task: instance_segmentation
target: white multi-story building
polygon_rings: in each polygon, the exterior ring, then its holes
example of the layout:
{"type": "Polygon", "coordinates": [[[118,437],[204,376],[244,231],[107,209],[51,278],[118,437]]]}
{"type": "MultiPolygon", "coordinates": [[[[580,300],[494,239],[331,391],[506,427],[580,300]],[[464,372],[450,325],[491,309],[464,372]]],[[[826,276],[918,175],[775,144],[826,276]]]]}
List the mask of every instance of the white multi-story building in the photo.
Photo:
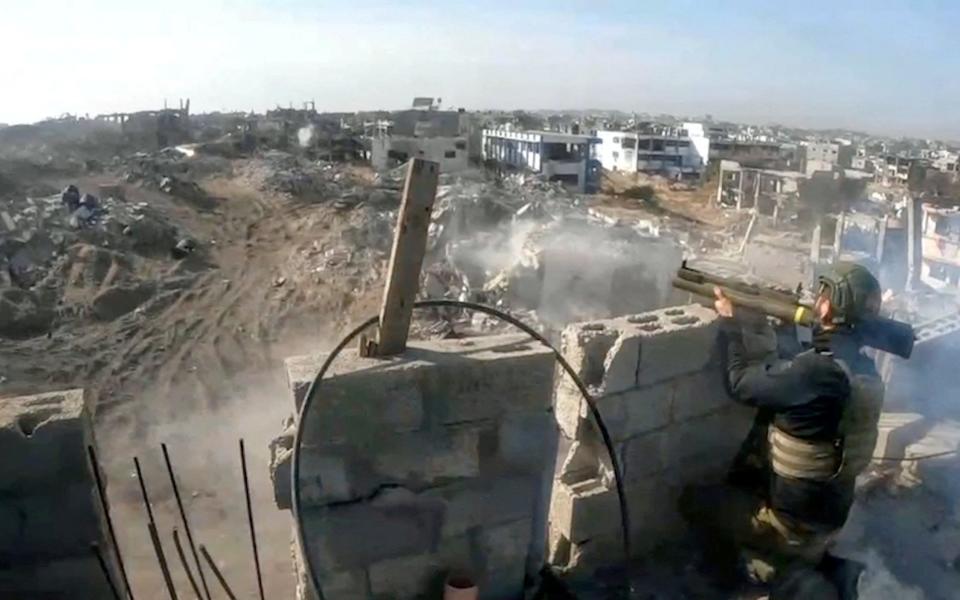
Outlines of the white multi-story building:
{"type": "Polygon", "coordinates": [[[582,192],[593,191],[599,181],[599,164],[594,157],[594,147],[600,140],[594,136],[541,131],[512,131],[504,129],[484,129],[482,136],[483,159],[542,174],[548,179],[568,183],[582,192]]]}
{"type": "Polygon", "coordinates": [[[612,171],[660,173],[671,177],[698,176],[703,172],[708,163],[710,140],[704,133],[702,125],[698,123],[686,123],[680,128],[659,133],[643,133],[624,131],[598,131],[597,136],[601,141],[597,151],[597,156],[604,168],[612,171]]]}

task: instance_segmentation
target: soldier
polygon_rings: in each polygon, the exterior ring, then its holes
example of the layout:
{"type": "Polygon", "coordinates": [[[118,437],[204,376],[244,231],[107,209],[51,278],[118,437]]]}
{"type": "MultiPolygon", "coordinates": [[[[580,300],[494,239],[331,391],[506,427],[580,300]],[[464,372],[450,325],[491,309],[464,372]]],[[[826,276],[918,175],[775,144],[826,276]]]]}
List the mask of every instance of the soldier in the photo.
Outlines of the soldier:
{"type": "Polygon", "coordinates": [[[789,359],[778,358],[774,331],[762,320],[739,314],[735,317],[731,302],[717,288],[715,308],[722,318],[721,339],[730,392],[736,401],[759,408],[757,422],[736,460],[725,485],[690,487],[682,494],[680,510],[695,529],[706,536],[704,557],[719,575],[736,573],[744,557],[748,573],[756,580],[770,585],[771,598],[853,598],[861,569],[857,564],[831,556],[826,551],[846,520],[854,498],[854,479],[871,461],[883,399],[882,382],[871,359],[865,355],[857,327],[860,319],[879,313],[881,286],[864,266],[840,262],[819,279],[819,293],[814,307],[818,320],[811,348],[789,359]]]}

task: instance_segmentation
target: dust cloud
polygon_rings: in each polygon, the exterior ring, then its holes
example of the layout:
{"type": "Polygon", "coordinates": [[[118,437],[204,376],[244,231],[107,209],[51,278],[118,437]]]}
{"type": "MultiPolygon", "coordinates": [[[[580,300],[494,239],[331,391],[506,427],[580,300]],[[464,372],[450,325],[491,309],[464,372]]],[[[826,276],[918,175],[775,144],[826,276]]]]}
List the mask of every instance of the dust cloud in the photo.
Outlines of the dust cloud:
{"type": "Polygon", "coordinates": [[[297,137],[299,145],[304,148],[308,147],[313,139],[315,131],[314,125],[309,125],[301,128],[297,131],[297,137]]]}
{"type": "Polygon", "coordinates": [[[861,558],[866,565],[866,569],[860,581],[858,589],[860,599],[865,600],[926,600],[926,596],[919,588],[908,586],[899,581],[887,567],[877,551],[870,548],[861,558]]]}
{"type": "MultiPolygon", "coordinates": [[[[265,588],[272,597],[292,597],[294,582],[289,554],[292,522],[288,512],[276,508],[269,472],[269,442],[281,432],[284,419],[292,414],[293,404],[279,359],[277,369],[249,374],[239,374],[224,382],[222,393],[210,399],[194,399],[187,384],[171,392],[148,394],[131,409],[138,413],[107,416],[99,421],[97,434],[108,482],[108,494],[120,544],[137,598],[160,598],[167,597],[146,528],[147,520],[132,460],[139,456],[163,544],[179,590],[184,594],[189,588],[172,543],[172,528],[183,530],[161,452],[161,442],[167,445],[182,497],[197,542],[206,545],[235,591],[255,590],[253,565],[239,454],[239,439],[244,441],[265,588]]],[[[306,342],[284,345],[279,357],[321,350],[326,346],[306,342]]],[[[216,586],[211,574],[207,571],[208,584],[216,586]]]]}

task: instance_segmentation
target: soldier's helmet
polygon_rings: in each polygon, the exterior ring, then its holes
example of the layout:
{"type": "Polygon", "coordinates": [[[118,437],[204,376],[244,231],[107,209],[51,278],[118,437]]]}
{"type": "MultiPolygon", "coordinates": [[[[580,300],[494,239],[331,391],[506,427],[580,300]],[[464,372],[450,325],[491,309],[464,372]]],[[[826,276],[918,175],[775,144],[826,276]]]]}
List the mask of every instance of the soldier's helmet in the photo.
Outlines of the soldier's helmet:
{"type": "Polygon", "coordinates": [[[842,261],[835,264],[825,273],[817,277],[821,295],[829,297],[834,313],[834,320],[838,323],[853,323],[865,317],[878,315],[881,303],[882,293],[880,284],[867,268],[856,263],[842,261]]]}

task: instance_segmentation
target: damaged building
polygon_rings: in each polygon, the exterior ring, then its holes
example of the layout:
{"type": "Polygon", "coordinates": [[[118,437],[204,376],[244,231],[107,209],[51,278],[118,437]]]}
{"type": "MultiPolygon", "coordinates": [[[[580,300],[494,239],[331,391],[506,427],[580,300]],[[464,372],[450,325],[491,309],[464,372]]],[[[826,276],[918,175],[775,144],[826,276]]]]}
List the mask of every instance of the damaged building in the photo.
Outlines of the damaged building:
{"type": "Polygon", "coordinates": [[[392,168],[414,158],[421,158],[438,163],[442,173],[456,173],[468,168],[470,155],[468,147],[469,122],[465,111],[441,111],[434,106],[431,98],[417,98],[414,104],[416,108],[393,113],[389,120],[378,122],[375,131],[369,140],[371,165],[380,170],[392,168]],[[427,100],[431,101],[430,105],[426,105],[427,100]]]}
{"type": "Polygon", "coordinates": [[[960,209],[955,207],[948,209],[924,205],[922,225],[922,254],[923,260],[922,275],[929,284],[937,286],[950,286],[956,288],[960,283],[960,209]]]}
{"type": "Polygon", "coordinates": [[[190,117],[190,99],[181,100],[177,109],[167,108],[134,112],[122,112],[98,115],[95,119],[102,122],[118,124],[123,135],[133,138],[155,139],[156,147],[161,148],[186,142],[191,140],[190,117]]]}
{"type": "Polygon", "coordinates": [[[656,173],[672,178],[697,178],[703,174],[709,161],[710,139],[704,135],[703,125],[697,123],[684,123],[680,128],[668,128],[660,132],[597,131],[597,137],[601,140],[597,150],[598,158],[605,169],[612,171],[656,173]]]}
{"type": "Polygon", "coordinates": [[[735,161],[721,160],[719,167],[718,185],[716,198],[720,205],[735,207],[739,210],[753,209],[762,214],[777,219],[784,208],[796,202],[799,197],[798,180],[803,179],[804,175],[798,172],[746,167],[735,161]]]}
{"type": "Polygon", "coordinates": [[[809,175],[818,171],[831,171],[838,167],[843,168],[851,168],[856,151],[852,144],[835,141],[833,142],[811,142],[803,145],[803,163],[800,170],[809,175]]]}
{"type": "Polygon", "coordinates": [[[538,173],[548,180],[560,181],[583,193],[598,189],[601,163],[596,159],[596,146],[601,140],[593,136],[541,131],[515,131],[503,129],[484,129],[482,138],[483,158],[512,168],[538,173]]]}

